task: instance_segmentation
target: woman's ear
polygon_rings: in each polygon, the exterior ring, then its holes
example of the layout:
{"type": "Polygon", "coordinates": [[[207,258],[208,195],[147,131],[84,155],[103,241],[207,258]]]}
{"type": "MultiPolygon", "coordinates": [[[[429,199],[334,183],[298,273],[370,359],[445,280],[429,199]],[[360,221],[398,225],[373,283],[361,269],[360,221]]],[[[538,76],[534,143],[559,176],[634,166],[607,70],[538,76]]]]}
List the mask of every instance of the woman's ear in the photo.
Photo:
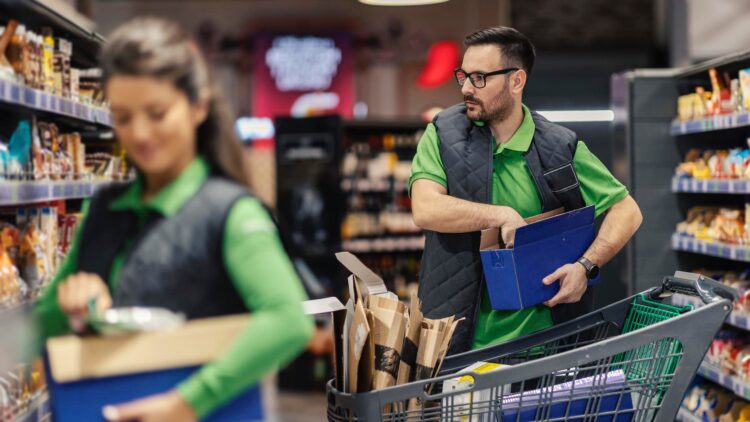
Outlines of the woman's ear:
{"type": "Polygon", "coordinates": [[[206,119],[208,115],[210,108],[211,97],[209,89],[204,89],[201,93],[197,101],[192,104],[193,114],[193,120],[195,123],[196,127],[201,125],[206,119]]]}

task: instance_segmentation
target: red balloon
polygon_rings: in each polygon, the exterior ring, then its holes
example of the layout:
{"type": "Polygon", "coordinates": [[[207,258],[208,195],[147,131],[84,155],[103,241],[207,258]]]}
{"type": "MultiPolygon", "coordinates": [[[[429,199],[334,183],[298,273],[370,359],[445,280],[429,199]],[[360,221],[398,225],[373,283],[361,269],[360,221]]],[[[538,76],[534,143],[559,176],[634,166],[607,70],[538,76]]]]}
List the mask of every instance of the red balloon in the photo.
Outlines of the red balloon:
{"type": "Polygon", "coordinates": [[[438,87],[453,78],[453,71],[458,66],[459,54],[459,47],[457,42],[445,40],[434,43],[429,50],[426,63],[422,71],[417,80],[418,86],[426,89],[438,87]]]}

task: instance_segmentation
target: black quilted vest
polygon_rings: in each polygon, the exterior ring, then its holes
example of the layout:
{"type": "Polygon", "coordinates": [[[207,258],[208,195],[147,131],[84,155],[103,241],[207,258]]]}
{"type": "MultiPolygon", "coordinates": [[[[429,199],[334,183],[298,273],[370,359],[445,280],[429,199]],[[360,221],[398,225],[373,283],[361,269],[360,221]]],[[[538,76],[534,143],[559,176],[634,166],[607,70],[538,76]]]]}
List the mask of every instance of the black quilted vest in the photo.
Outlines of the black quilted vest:
{"type": "Polygon", "coordinates": [[[237,200],[250,194],[244,187],[220,177],[211,176],[175,215],[165,218],[153,212],[143,227],[139,227],[136,217],[131,211],[113,211],[109,209],[111,201],[123,193],[127,186],[104,188],[93,197],[83,228],[77,264],[80,271],[98,274],[104,281],[109,278],[113,260],[129,240],[133,242],[119,275],[116,288],[112,295],[115,307],[150,306],[166,308],[183,314],[192,319],[246,312],[246,307],[226,272],[222,255],[222,243],[225,223],[230,210],[237,200]]]}
{"type": "MultiPolygon", "coordinates": [[[[484,280],[479,250],[480,232],[449,234],[426,231],[426,242],[421,264],[419,293],[425,317],[440,318],[452,315],[467,318],[457,328],[449,350],[450,355],[471,349],[484,280]]],[[[466,107],[459,103],[439,113],[433,120],[440,140],[440,154],[447,178],[448,195],[478,203],[491,203],[494,142],[489,125],[478,126],[466,117],[466,107]]],[[[524,155],[527,166],[535,183],[544,212],[563,207],[568,211],[585,206],[572,162],[579,137],[572,131],[550,122],[538,114],[531,112],[536,128],[530,148],[524,155]]],[[[592,307],[592,289],[588,289],[581,302],[571,305],[560,305],[553,308],[552,316],[555,323],[566,321],[589,312],[592,307]]]]}

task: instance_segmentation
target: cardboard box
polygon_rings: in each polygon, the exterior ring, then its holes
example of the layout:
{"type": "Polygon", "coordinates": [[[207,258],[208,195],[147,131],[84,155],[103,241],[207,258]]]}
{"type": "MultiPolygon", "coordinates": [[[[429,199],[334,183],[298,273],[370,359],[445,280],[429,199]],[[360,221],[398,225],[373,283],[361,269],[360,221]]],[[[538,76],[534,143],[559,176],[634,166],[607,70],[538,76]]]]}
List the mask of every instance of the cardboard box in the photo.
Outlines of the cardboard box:
{"type": "MultiPolygon", "coordinates": [[[[89,337],[67,336],[48,339],[47,346],[48,381],[52,404],[52,411],[56,422],[81,421],[103,421],[102,408],[106,405],[122,403],[169,390],[191,375],[204,364],[213,360],[225,352],[249,322],[251,317],[245,314],[189,321],[182,327],[172,330],[111,337],[89,337]]],[[[211,422],[257,421],[264,420],[260,387],[254,386],[204,419],[211,422]]],[[[307,314],[334,313],[345,308],[335,297],[307,302],[303,305],[307,314]]]]}
{"type": "MultiPolygon", "coordinates": [[[[576,262],[590,246],[596,235],[594,223],[594,206],[584,208],[542,219],[535,218],[531,224],[520,228],[516,231],[513,249],[502,249],[499,229],[491,229],[481,232],[480,253],[492,308],[496,310],[517,310],[540,304],[552,298],[559,290],[559,282],[545,287],[541,280],[563,265],[576,262]]],[[[599,281],[599,277],[589,281],[589,286],[599,281]]]]}

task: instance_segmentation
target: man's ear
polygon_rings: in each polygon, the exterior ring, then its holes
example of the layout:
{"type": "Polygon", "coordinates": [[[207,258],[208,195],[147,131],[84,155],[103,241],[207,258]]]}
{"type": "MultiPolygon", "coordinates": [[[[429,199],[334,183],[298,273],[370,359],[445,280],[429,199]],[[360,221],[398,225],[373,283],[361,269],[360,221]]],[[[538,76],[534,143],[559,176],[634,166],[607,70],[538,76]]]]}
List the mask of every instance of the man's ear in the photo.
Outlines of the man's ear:
{"type": "Polygon", "coordinates": [[[515,93],[521,93],[525,87],[528,75],[525,70],[521,69],[512,74],[510,78],[511,86],[511,90],[515,93]]]}

